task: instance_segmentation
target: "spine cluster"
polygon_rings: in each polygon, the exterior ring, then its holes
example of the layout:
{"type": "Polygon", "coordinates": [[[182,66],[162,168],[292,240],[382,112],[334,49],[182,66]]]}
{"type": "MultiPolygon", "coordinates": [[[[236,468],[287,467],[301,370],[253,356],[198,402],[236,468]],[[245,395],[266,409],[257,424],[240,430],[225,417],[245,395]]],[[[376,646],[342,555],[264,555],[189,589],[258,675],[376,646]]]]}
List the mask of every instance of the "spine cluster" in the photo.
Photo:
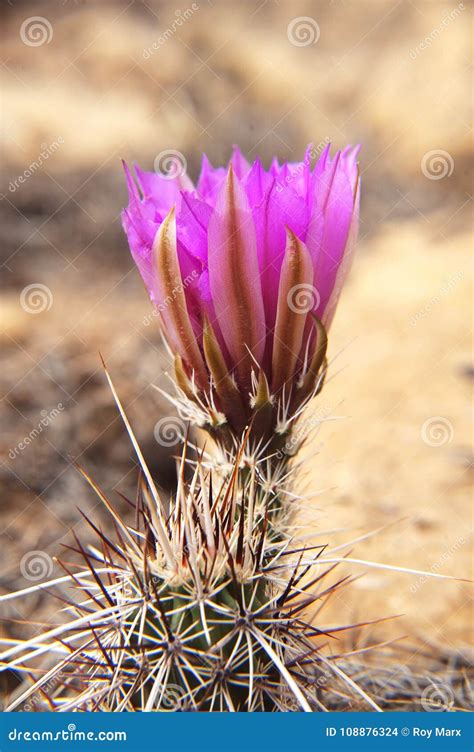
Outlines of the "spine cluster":
{"type": "MultiPolygon", "coordinates": [[[[178,363],[177,389],[179,410],[192,418],[191,404],[208,418],[197,422],[208,429],[215,441],[212,448],[196,449],[187,437],[179,463],[176,492],[168,503],[161,499],[108,373],[110,386],[142,468],[132,525],[120,517],[109,499],[86,473],[81,471],[111,515],[114,532],[105,534],[92,520],[88,520],[97,542],[86,549],[77,538],[73,547],[81,562],[73,566],[61,561],[65,576],[49,586],[67,585],[66,619],[28,642],[15,644],[2,655],[3,662],[36,679],[12,701],[10,710],[34,701],[58,711],[310,711],[326,709],[324,694],[347,681],[341,692],[353,692],[356,686],[324,649],[341,627],[321,627],[305,621],[304,613],[316,603],[321,604],[348,580],[334,577],[335,562],[325,562],[325,546],[305,548],[292,536],[292,519],[297,498],[291,488],[293,470],[289,453],[281,451],[282,442],[291,435],[310,392],[294,412],[290,400],[273,398],[261,376],[254,376],[253,410],[240,436],[225,416],[214,426],[209,419],[213,411],[190,382],[180,380],[178,363]],[[37,669],[36,657],[46,654],[50,665],[37,669]]],[[[324,374],[325,345],[306,372],[311,375],[313,392],[319,391],[324,374]]],[[[361,702],[372,701],[361,692],[361,702]]]]}

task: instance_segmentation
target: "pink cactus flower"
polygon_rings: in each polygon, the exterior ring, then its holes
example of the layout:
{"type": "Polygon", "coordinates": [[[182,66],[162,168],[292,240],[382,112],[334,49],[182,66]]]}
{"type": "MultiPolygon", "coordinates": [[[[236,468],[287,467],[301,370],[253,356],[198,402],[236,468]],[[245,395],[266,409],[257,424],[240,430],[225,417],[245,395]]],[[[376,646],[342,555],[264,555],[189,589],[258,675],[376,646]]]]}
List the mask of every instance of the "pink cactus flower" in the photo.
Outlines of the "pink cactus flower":
{"type": "Polygon", "coordinates": [[[236,147],[227,167],[213,168],[205,156],[196,187],[177,163],[172,176],[135,169],[135,178],[125,166],[130,201],[122,216],[131,251],[152,300],[160,316],[167,341],[180,360],[182,373],[202,392],[214,391],[219,408],[229,418],[248,413],[256,397],[256,383],[263,377],[273,400],[275,394],[288,400],[297,389],[307,392],[311,361],[319,347],[318,340],[331,323],[350,263],[358,229],[359,205],[358,148],[348,147],[331,158],[328,145],[312,167],[313,148],[308,146],[303,162],[279,164],[275,158],[267,171],[258,159],[251,166],[236,147]]]}

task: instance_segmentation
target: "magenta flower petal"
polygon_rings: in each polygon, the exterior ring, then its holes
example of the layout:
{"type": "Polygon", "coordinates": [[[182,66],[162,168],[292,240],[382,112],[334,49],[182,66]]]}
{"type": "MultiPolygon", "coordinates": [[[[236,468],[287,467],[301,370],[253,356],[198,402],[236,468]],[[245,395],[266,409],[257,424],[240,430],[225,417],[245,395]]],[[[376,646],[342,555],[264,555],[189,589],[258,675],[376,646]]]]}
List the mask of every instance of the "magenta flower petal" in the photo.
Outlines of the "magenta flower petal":
{"type": "Polygon", "coordinates": [[[272,388],[276,393],[285,386],[287,393],[291,390],[292,380],[302,347],[308,308],[297,304],[301,294],[306,298],[306,293],[311,290],[313,278],[313,268],[310,254],[304,243],[298,239],[291,230],[287,230],[287,239],[284,257],[282,265],[279,285],[275,331],[273,340],[272,363],[272,388]]]}
{"type": "Polygon", "coordinates": [[[241,180],[246,176],[250,169],[250,165],[241,152],[238,146],[234,145],[231,159],[230,163],[237,178],[241,180]]]}
{"type": "Polygon", "coordinates": [[[250,385],[251,372],[262,359],[265,343],[265,322],[254,225],[251,211],[245,192],[230,166],[223,189],[217,200],[208,228],[209,271],[210,287],[216,314],[227,348],[233,360],[242,384],[250,385]]]}
{"type": "Polygon", "coordinates": [[[203,154],[201,171],[197,185],[197,193],[205,200],[213,204],[218,193],[225,179],[226,171],[223,167],[217,168],[213,168],[206,155],[203,154]]]}
{"type": "Polygon", "coordinates": [[[267,192],[261,205],[254,208],[253,213],[257,235],[258,251],[260,262],[267,327],[272,332],[275,321],[280,274],[286,243],[286,228],[290,228],[297,237],[304,240],[308,221],[308,214],[305,202],[291,187],[279,192],[275,181],[267,192]]]}
{"type": "Polygon", "coordinates": [[[354,206],[349,231],[343,257],[338,266],[329,301],[328,300],[324,314],[324,321],[327,329],[332,322],[343,285],[351,266],[353,259],[353,253],[357,238],[359,227],[360,184],[358,180],[355,189],[354,206]]]}
{"type": "Polygon", "coordinates": [[[350,229],[354,213],[358,214],[358,207],[354,203],[354,188],[351,182],[351,168],[346,161],[346,157],[338,153],[333,161],[327,163],[326,167],[321,173],[315,189],[314,202],[306,239],[307,246],[312,256],[314,269],[314,283],[319,301],[315,313],[323,322],[327,323],[326,310],[330,302],[339,267],[343,261],[350,229]]]}
{"type": "Polygon", "coordinates": [[[200,348],[197,342],[191,323],[186,298],[183,287],[183,278],[178,259],[175,212],[174,206],[170,211],[158,230],[153,246],[154,266],[154,287],[155,299],[161,301],[158,306],[170,343],[181,356],[191,367],[198,382],[203,386],[207,383],[207,375],[200,348]]]}
{"type": "Polygon", "coordinates": [[[145,202],[151,202],[154,207],[161,213],[167,214],[172,205],[179,205],[181,191],[186,190],[193,190],[194,186],[186,175],[182,175],[175,178],[167,178],[158,173],[142,171],[136,164],[134,167],[138,184],[142,191],[145,202]]]}

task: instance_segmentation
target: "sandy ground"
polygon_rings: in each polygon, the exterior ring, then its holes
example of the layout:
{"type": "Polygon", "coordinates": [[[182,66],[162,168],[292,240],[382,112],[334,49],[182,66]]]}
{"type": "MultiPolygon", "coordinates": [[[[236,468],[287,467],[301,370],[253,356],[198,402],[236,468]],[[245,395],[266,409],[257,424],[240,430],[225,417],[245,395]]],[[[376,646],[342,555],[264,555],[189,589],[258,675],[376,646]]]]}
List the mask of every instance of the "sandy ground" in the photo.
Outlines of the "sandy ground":
{"type": "MultiPolygon", "coordinates": [[[[202,150],[216,163],[225,160],[236,141],[250,156],[296,158],[309,141],[362,142],[362,222],[358,256],[334,323],[330,341],[331,375],[315,408],[324,421],[307,448],[311,458],[300,488],[319,495],[300,516],[304,529],[333,546],[387,524],[392,526],[353,548],[352,557],[465,578],[472,576],[472,437],[469,393],[473,377],[469,214],[471,150],[468,87],[470,3],[372,2],[202,3],[181,26],[172,26],[178,14],[173,4],[156,2],[28,3],[3,4],[3,149],[2,252],[4,288],[2,310],[2,451],[3,588],[26,585],[19,562],[33,549],[56,555],[71,525],[83,529],[76,506],[89,511],[97,504],[69,462],[72,455],[109,491],[133,492],[136,475],[132,454],[101,373],[98,352],[104,354],[155,475],[165,490],[173,486],[173,460],[153,439],[153,426],[168,407],[151,384],[166,385],[167,363],[155,324],[147,325],[150,308],[121,233],[119,213],[126,200],[118,157],[136,160],[150,169],[162,149],[179,149],[195,176],[202,150]],[[289,40],[289,25],[300,15],[312,18],[313,43],[299,47],[289,40]],[[25,44],[25,22],[33,15],[47,19],[43,45],[25,44]],[[46,306],[39,312],[24,310],[25,287],[46,285],[46,306]],[[55,409],[54,419],[21,450],[20,443],[55,409]],[[31,167],[43,148],[49,153],[38,169],[31,167]],[[152,47],[169,28],[168,40],[152,47]]],[[[371,569],[327,610],[328,622],[403,614],[402,619],[379,627],[382,636],[407,634],[457,648],[470,641],[472,591],[469,585],[371,569]]],[[[37,605],[34,601],[12,615],[27,617],[37,605]]]]}

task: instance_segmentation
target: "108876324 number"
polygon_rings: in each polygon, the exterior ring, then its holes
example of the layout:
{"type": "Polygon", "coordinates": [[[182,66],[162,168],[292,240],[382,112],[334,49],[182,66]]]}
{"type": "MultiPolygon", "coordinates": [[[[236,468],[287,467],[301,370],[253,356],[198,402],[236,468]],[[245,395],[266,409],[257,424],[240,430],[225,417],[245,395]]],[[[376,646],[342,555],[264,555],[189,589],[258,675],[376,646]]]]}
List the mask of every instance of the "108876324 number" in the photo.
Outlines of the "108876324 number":
{"type": "Polygon", "coordinates": [[[336,734],[346,737],[363,737],[367,736],[380,737],[385,737],[398,736],[398,728],[394,727],[342,727],[338,729],[329,726],[326,730],[326,736],[336,736],[336,734]]]}

